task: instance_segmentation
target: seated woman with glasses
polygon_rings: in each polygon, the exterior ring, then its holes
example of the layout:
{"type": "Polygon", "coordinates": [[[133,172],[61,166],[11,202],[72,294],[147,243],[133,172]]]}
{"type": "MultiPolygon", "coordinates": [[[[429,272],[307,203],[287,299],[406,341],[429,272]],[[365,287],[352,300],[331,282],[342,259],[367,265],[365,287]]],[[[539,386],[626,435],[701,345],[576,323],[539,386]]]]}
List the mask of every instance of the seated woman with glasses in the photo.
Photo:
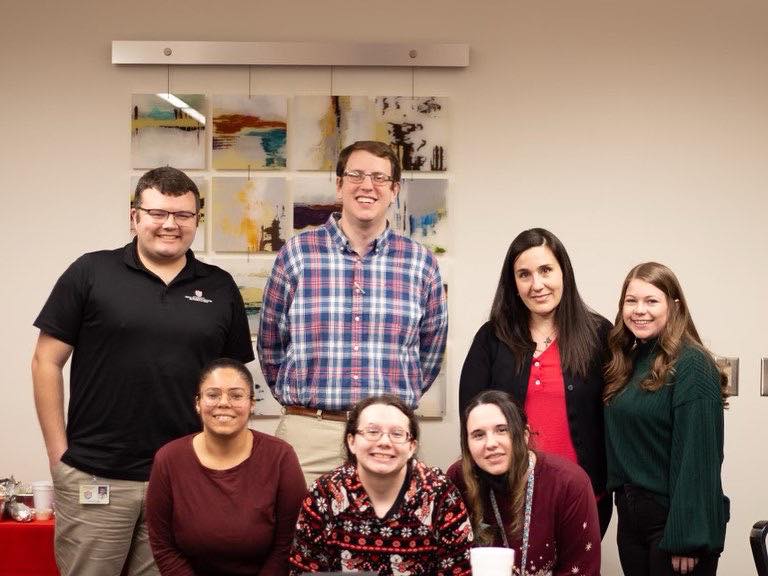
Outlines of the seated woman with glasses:
{"type": "Polygon", "coordinates": [[[237,360],[217,359],[204,368],[199,381],[196,408],[201,417],[204,431],[169,442],[159,450],[154,460],[146,500],[146,514],[151,547],[158,567],[162,576],[192,576],[202,574],[253,575],[279,575],[288,573],[287,558],[301,501],[306,492],[306,485],[295,453],[287,443],[272,436],[249,430],[247,424],[253,404],[253,379],[247,368],[237,360]]]}
{"type": "Polygon", "coordinates": [[[397,397],[386,395],[362,400],[350,412],[345,431],[346,464],[316,480],[303,502],[289,559],[292,576],[308,572],[339,571],[373,571],[381,576],[448,575],[470,575],[469,553],[472,532],[465,507],[456,489],[439,470],[430,468],[414,458],[418,443],[418,424],[413,412],[397,397]]]}
{"type": "Polygon", "coordinates": [[[567,459],[553,454],[535,452],[529,445],[529,430],[523,413],[507,393],[494,390],[480,393],[467,404],[461,419],[461,440],[462,458],[448,469],[447,475],[459,488],[470,512],[477,545],[514,548],[515,574],[581,575],[592,576],[600,574],[600,549],[601,537],[596,504],[590,480],[581,467],[567,459]]]}

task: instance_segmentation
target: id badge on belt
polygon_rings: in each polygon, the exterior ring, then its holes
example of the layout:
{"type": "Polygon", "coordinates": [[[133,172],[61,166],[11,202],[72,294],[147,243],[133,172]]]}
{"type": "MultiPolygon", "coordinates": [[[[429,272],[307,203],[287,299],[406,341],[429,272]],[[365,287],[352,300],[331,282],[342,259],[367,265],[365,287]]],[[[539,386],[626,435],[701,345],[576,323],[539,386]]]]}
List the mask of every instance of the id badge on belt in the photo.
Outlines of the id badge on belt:
{"type": "Polygon", "coordinates": [[[109,504],[110,492],[110,486],[107,484],[102,484],[96,483],[94,478],[94,484],[79,484],[79,504],[100,505],[104,505],[109,504]]]}

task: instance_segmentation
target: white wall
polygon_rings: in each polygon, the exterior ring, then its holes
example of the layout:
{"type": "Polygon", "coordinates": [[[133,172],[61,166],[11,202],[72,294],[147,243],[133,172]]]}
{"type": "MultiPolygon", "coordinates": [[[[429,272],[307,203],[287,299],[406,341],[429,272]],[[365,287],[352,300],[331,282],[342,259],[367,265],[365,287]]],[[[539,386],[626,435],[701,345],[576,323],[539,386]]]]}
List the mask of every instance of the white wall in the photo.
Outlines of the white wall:
{"type": "MultiPolygon", "coordinates": [[[[632,264],[654,258],[669,264],[680,276],[702,335],[717,353],[741,357],[741,393],[726,416],[725,486],[733,504],[722,574],[751,574],[748,529],[756,519],[768,517],[768,497],[761,479],[768,471],[760,428],[768,416],[768,400],[758,397],[760,355],[768,356],[766,286],[768,134],[768,35],[768,5],[758,1],[721,0],[437,1],[375,3],[364,0],[229,1],[29,2],[2,2],[3,33],[0,37],[0,246],[5,274],[0,290],[4,318],[0,347],[5,366],[0,382],[0,474],[31,480],[47,475],[45,454],[34,414],[28,365],[37,332],[30,326],[59,273],[82,252],[121,245],[125,241],[130,93],[164,89],[167,71],[161,67],[115,67],[110,64],[111,39],[462,42],[471,44],[471,66],[465,70],[417,70],[416,93],[452,96],[455,142],[451,149],[453,246],[452,259],[449,412],[445,422],[425,424],[422,456],[445,467],[457,454],[456,385],[463,358],[474,332],[486,316],[502,259],[510,240],[522,229],[542,225],[557,233],[570,250],[583,296],[599,311],[613,318],[621,279],[632,264]]],[[[337,69],[333,85],[340,94],[411,93],[409,70],[337,69]]],[[[254,90],[266,93],[326,93],[328,70],[268,68],[254,70],[254,90]]],[[[247,90],[247,73],[241,68],[193,68],[173,69],[173,89],[230,92],[247,90]]],[[[605,539],[604,574],[620,574],[611,533],[605,539]]]]}

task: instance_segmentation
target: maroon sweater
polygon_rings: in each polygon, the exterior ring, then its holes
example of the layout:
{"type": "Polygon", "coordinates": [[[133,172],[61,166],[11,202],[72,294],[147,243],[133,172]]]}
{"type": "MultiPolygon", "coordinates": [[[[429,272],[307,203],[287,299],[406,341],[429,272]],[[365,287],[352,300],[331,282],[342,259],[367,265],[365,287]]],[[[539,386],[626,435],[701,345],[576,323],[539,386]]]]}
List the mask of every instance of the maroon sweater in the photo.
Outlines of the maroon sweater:
{"type": "MultiPolygon", "coordinates": [[[[581,576],[600,576],[600,547],[601,539],[595,501],[589,478],[579,466],[558,456],[537,452],[526,574],[550,574],[554,576],[563,576],[577,574],[581,576]]],[[[520,534],[515,539],[509,532],[512,516],[510,496],[497,492],[496,496],[502,519],[511,546],[515,551],[515,574],[519,573],[522,539],[520,534]]],[[[483,484],[482,488],[486,496],[484,502],[483,523],[496,528],[493,546],[504,546],[488,495],[488,487],[483,484]]],[[[466,486],[462,477],[461,460],[449,467],[446,476],[457,485],[466,502],[466,486]]]]}
{"type": "Polygon", "coordinates": [[[243,462],[228,470],[214,470],[206,468],[200,463],[192,447],[193,434],[168,443],[156,453],[146,499],[146,515],[151,545],[156,562],[163,576],[257,576],[283,575],[288,573],[287,559],[299,510],[306,486],[296,455],[288,443],[271,436],[253,431],[254,439],[251,455],[243,462]]]}

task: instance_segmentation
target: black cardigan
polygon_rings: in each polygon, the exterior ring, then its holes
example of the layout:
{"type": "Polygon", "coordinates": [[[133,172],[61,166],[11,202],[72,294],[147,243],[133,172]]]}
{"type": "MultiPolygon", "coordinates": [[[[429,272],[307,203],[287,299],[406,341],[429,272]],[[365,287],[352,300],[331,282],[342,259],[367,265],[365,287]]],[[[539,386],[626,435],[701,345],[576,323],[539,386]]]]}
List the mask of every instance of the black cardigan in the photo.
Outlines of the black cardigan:
{"type": "MultiPolygon", "coordinates": [[[[599,495],[605,491],[606,479],[606,461],[604,437],[602,392],[604,385],[602,369],[608,353],[607,338],[612,323],[598,315],[598,334],[601,352],[593,359],[586,380],[564,372],[566,408],[571,437],[580,465],[590,477],[595,493],[599,495]]],[[[472,399],[480,392],[491,389],[506,391],[512,395],[519,407],[523,409],[526,397],[533,351],[525,358],[522,371],[516,372],[514,359],[510,350],[495,335],[490,322],[486,322],[478,331],[467,355],[461,373],[459,392],[460,415],[472,399]]]]}

